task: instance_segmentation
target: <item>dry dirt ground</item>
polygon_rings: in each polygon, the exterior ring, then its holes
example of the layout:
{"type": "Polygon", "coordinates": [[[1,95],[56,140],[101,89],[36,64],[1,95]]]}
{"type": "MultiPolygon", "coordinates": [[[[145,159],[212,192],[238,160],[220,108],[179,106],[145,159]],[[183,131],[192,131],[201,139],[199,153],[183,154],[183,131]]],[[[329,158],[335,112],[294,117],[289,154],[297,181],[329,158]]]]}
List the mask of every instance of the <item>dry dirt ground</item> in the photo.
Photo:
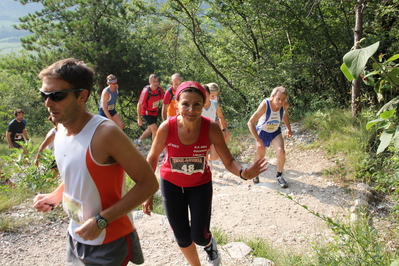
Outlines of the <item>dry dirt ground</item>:
{"type": "MultiPolygon", "coordinates": [[[[303,143],[311,142],[314,136],[299,131],[299,125],[293,124],[294,137],[286,140],[287,159],[284,175],[290,187],[286,189],[280,188],[274,178],[276,171],[276,159],[273,152],[268,153],[269,169],[260,176],[260,184],[254,185],[252,181],[245,181],[227,172],[220,161],[214,162],[212,167],[214,192],[211,228],[223,232],[232,241],[240,237],[247,238],[262,238],[275,247],[281,247],[282,252],[306,252],[310,250],[312,243],[331,240],[331,231],[325,223],[291,200],[277,193],[287,194],[300,203],[307,206],[312,210],[336,219],[345,220],[348,216],[348,210],[353,200],[352,194],[323,175],[323,171],[334,166],[334,162],[328,159],[321,149],[304,149],[300,147],[303,143]]],[[[30,202],[14,208],[7,215],[32,220],[29,225],[15,232],[0,232],[0,265],[65,265],[65,238],[67,222],[67,217],[60,219],[56,214],[53,221],[48,219],[49,215],[38,213],[33,210],[30,202]]],[[[164,215],[154,214],[150,216],[143,215],[140,211],[134,211],[135,225],[139,234],[146,262],[142,265],[150,266],[187,265],[174,240],[172,232],[164,215]]],[[[232,259],[223,246],[219,246],[222,258],[222,265],[253,265],[251,256],[241,259],[232,259]]],[[[249,144],[247,150],[241,155],[240,160],[247,161],[254,156],[252,139],[242,141],[249,144]]],[[[198,247],[202,265],[207,265],[204,251],[198,247]]]]}

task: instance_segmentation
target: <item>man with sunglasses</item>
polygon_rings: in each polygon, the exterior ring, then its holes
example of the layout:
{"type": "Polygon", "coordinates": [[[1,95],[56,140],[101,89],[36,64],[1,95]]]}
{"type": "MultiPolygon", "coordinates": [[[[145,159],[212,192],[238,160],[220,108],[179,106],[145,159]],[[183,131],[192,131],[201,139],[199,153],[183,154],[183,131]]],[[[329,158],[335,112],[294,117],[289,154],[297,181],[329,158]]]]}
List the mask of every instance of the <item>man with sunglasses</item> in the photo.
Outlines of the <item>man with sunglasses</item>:
{"type": "Polygon", "coordinates": [[[25,124],[23,120],[24,115],[24,111],[20,109],[16,109],[14,112],[14,117],[15,117],[9,124],[6,131],[6,138],[10,149],[14,148],[18,148],[23,149],[21,142],[29,140],[27,132],[25,128],[26,124],[26,121],[25,124]]]}
{"type": "Polygon", "coordinates": [[[86,102],[93,88],[93,71],[83,62],[71,58],[58,61],[41,71],[39,77],[42,81],[40,92],[53,121],[60,124],[54,142],[56,160],[62,182],[56,190],[51,193],[37,195],[34,200],[34,206],[38,211],[47,212],[53,209],[62,200],[64,209],[70,218],[68,230],[67,251],[67,265],[127,265],[129,261],[140,265],[144,261],[138,236],[134,227],[131,211],[137,207],[157,191],[159,186],[153,171],[144,158],[118,126],[113,122],[101,116],[89,113],[86,108],[86,102]],[[135,183],[134,187],[125,193],[125,171],[135,183]]]}
{"type": "Polygon", "coordinates": [[[107,76],[107,81],[108,87],[107,87],[102,91],[99,108],[99,115],[106,117],[111,120],[114,121],[122,130],[124,127],[124,123],[120,116],[116,111],[116,108],[115,108],[119,91],[118,90],[118,81],[115,75],[111,74],[107,76]]]}

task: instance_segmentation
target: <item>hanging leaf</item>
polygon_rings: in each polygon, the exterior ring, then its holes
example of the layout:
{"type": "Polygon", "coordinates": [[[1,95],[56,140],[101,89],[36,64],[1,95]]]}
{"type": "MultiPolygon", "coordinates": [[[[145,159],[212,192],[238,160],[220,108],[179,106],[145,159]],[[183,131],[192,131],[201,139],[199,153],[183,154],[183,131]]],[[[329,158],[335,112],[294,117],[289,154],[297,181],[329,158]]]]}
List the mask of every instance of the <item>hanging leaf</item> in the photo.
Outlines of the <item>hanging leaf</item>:
{"type": "Polygon", "coordinates": [[[392,139],[393,134],[391,133],[383,132],[380,137],[380,142],[379,146],[377,150],[377,154],[378,154],[384,151],[389,145],[392,139]]]}
{"type": "Polygon", "coordinates": [[[344,55],[343,60],[346,66],[351,74],[354,78],[358,78],[361,72],[362,72],[366,65],[368,60],[377,50],[379,46],[379,42],[364,48],[353,50],[344,55]]]}
{"type": "Polygon", "coordinates": [[[389,110],[381,113],[380,116],[381,119],[387,119],[393,116],[395,112],[396,108],[389,110]]]}
{"type": "Polygon", "coordinates": [[[399,58],[399,54],[397,54],[393,56],[388,59],[387,62],[390,62],[395,60],[399,58]]]}
{"type": "Polygon", "coordinates": [[[389,110],[397,107],[399,103],[399,96],[395,97],[395,98],[391,100],[382,107],[377,114],[378,115],[379,115],[387,110],[389,110]]]}
{"type": "Polygon", "coordinates": [[[378,123],[383,121],[385,120],[380,118],[378,119],[377,119],[370,121],[366,124],[366,129],[368,130],[373,126],[378,123]]]}
{"type": "Polygon", "coordinates": [[[388,75],[391,79],[396,85],[399,85],[399,77],[398,79],[399,72],[399,68],[393,68],[388,74],[388,75]]]}
{"type": "Polygon", "coordinates": [[[347,79],[351,82],[354,78],[353,77],[349,71],[346,65],[344,64],[346,63],[343,63],[340,68],[343,73],[347,79]]]}

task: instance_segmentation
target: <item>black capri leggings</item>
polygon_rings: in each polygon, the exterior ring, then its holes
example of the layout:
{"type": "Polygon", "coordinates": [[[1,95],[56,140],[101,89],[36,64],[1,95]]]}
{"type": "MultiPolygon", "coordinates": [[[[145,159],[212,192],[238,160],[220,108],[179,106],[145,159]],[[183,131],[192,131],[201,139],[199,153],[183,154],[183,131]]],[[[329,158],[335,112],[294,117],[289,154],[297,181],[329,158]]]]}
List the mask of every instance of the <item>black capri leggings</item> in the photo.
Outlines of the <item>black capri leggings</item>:
{"type": "Polygon", "coordinates": [[[163,201],[167,217],[174,233],[177,243],[180,247],[185,248],[191,245],[193,241],[198,245],[205,246],[210,243],[211,239],[210,224],[213,188],[211,181],[203,185],[192,187],[179,187],[161,178],[161,189],[163,197],[163,201]],[[188,211],[190,208],[191,223],[190,225],[188,211]]]}

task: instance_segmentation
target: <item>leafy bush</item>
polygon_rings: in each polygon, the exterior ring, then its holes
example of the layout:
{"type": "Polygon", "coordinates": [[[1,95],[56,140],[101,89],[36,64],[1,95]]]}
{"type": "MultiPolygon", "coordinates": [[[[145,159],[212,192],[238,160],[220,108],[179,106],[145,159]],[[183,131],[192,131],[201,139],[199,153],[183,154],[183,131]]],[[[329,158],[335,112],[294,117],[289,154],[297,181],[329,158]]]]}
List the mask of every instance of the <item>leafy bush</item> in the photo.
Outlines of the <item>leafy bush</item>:
{"type": "Polygon", "coordinates": [[[20,149],[12,149],[9,155],[5,155],[1,156],[3,167],[2,166],[3,175],[7,178],[13,179],[17,187],[17,189],[29,192],[33,194],[38,193],[43,193],[51,191],[59,184],[59,179],[57,173],[54,171],[50,170],[55,158],[49,150],[43,150],[41,164],[39,167],[33,164],[39,146],[29,143],[22,146],[28,152],[24,155],[24,150],[20,149]]]}

